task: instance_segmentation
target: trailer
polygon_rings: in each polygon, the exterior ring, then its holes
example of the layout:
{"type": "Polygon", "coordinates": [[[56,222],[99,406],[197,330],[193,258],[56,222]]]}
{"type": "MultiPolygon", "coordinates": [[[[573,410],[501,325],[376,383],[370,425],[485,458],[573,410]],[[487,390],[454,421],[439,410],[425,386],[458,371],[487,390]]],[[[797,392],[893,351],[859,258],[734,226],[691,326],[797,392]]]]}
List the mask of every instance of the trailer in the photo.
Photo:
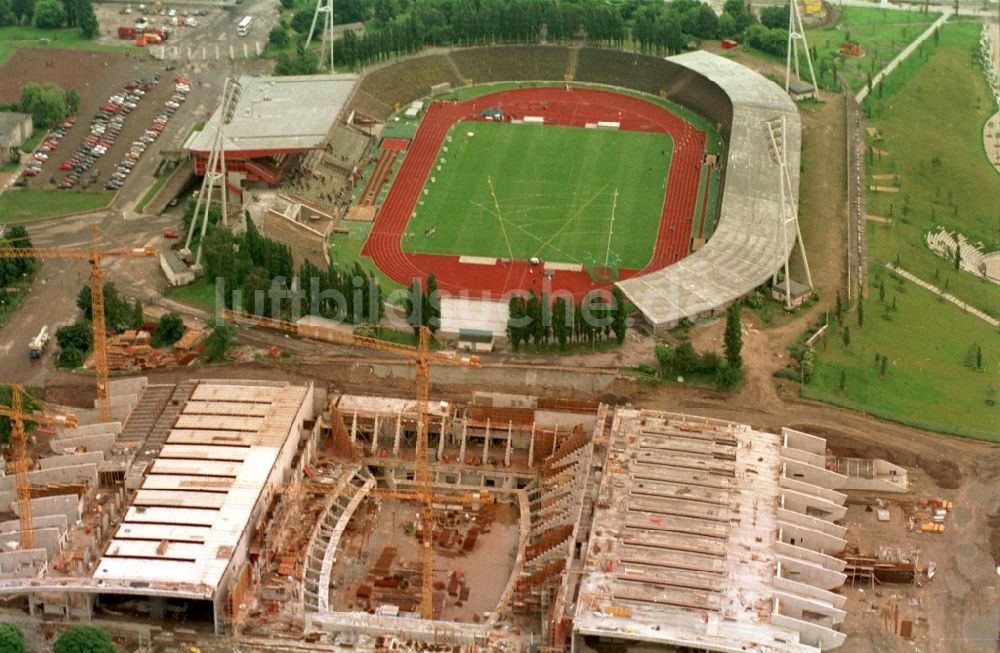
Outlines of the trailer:
{"type": "Polygon", "coordinates": [[[125,40],[132,40],[136,39],[138,32],[137,27],[127,27],[123,26],[118,28],[118,38],[125,40]]]}

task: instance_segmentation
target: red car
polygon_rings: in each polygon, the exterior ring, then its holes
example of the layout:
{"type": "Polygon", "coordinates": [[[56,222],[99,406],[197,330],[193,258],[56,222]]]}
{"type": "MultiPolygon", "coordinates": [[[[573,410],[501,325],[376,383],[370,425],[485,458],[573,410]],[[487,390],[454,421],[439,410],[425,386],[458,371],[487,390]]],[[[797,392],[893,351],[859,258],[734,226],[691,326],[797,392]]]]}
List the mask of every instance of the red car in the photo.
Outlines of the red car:
{"type": "Polygon", "coordinates": [[[71,170],[73,166],[74,165],[69,162],[62,162],[58,167],[59,170],[68,171],[66,170],[71,170]]]}
{"type": "Polygon", "coordinates": [[[170,239],[179,239],[180,236],[178,232],[173,230],[166,230],[162,233],[164,237],[170,239]]]}

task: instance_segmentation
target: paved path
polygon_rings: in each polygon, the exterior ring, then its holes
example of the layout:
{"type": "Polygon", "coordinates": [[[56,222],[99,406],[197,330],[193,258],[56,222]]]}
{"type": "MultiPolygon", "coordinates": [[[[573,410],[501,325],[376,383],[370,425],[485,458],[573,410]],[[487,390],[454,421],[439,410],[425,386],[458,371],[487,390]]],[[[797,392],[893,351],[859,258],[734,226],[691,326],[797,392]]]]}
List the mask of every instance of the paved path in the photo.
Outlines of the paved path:
{"type": "MultiPolygon", "coordinates": [[[[900,52],[885,68],[872,78],[872,82],[870,86],[873,88],[880,83],[910,55],[945,22],[952,14],[952,10],[947,10],[916,39],[900,52]]],[[[856,100],[859,104],[869,95],[869,89],[865,86],[856,96],[856,100]]]]}
{"type": "Polygon", "coordinates": [[[934,293],[959,307],[965,312],[974,316],[986,322],[995,328],[1000,326],[1000,321],[973,307],[935,286],[924,281],[912,274],[890,263],[884,263],[885,267],[912,282],[934,293]]]}
{"type": "MultiPolygon", "coordinates": [[[[992,91],[996,97],[997,104],[1000,105],[1000,22],[991,21],[984,25],[984,30],[988,43],[988,55],[992,63],[993,85],[992,91]]],[[[1000,111],[991,117],[984,126],[983,137],[985,150],[988,158],[995,168],[1000,172],[1000,111]]]]}

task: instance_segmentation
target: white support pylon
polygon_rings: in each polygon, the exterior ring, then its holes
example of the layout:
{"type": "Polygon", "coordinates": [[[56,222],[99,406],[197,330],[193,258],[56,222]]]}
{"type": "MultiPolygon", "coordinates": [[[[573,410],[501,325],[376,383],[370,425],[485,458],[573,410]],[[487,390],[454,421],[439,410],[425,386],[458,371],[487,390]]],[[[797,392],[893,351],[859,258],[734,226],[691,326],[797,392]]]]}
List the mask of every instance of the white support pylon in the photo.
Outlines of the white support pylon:
{"type": "Polygon", "coordinates": [[[220,119],[215,126],[211,150],[206,165],[202,185],[200,189],[182,253],[187,255],[191,253],[190,247],[196,226],[200,223],[200,237],[193,267],[196,272],[201,270],[200,262],[202,251],[202,244],[206,235],[213,193],[217,187],[220,195],[222,225],[228,228],[228,208],[226,182],[227,174],[224,145],[224,129],[232,120],[241,92],[240,83],[235,79],[228,77],[225,81],[222,102],[220,108],[220,119]]]}
{"type": "Polygon", "coordinates": [[[333,0],[317,0],[314,15],[308,36],[305,45],[306,50],[310,47],[312,39],[316,29],[316,25],[320,15],[323,14],[324,20],[322,32],[320,39],[321,46],[319,59],[321,62],[325,61],[325,50],[329,47],[329,72],[334,72],[334,55],[333,48],[334,44],[333,33],[333,0]]]}
{"type": "MultiPolygon", "coordinates": [[[[776,240],[780,237],[783,252],[787,252],[784,262],[784,275],[786,308],[791,308],[791,296],[789,260],[791,256],[791,251],[797,242],[802,259],[805,276],[810,290],[814,290],[813,283],[798,219],[791,178],[788,169],[786,154],[785,131],[785,116],[764,121],[763,125],[768,139],[768,150],[771,161],[780,167],[779,191],[781,218],[780,234],[776,234],[776,240]],[[789,247],[790,232],[794,233],[795,242],[789,247]]],[[[776,285],[782,264],[779,260],[776,265],[772,283],[776,285]]]]}
{"type": "Polygon", "coordinates": [[[792,69],[794,65],[796,79],[803,81],[800,73],[799,56],[799,41],[806,56],[811,83],[813,90],[812,95],[814,99],[819,100],[818,88],[810,53],[799,9],[797,0],[789,0],[789,15],[788,44],[786,58],[786,67],[785,90],[789,91],[792,69]]]}

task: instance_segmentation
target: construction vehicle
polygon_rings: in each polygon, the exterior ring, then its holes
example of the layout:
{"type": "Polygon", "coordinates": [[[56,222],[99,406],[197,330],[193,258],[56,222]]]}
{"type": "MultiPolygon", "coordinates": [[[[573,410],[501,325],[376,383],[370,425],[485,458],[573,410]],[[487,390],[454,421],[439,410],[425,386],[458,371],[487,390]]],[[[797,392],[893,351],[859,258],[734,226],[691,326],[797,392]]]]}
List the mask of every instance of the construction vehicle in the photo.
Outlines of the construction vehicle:
{"type": "Polygon", "coordinates": [[[152,32],[145,32],[135,40],[135,45],[138,47],[144,47],[147,45],[154,45],[163,43],[163,38],[159,34],[152,32]]]}
{"type": "Polygon", "coordinates": [[[30,421],[45,425],[62,426],[72,428],[78,426],[77,418],[72,414],[52,416],[37,412],[23,412],[23,389],[18,384],[10,384],[11,390],[11,407],[0,406],[0,416],[8,417],[11,421],[11,433],[10,440],[12,451],[12,458],[16,479],[16,492],[20,525],[20,550],[28,550],[34,548],[31,502],[31,489],[28,477],[27,437],[23,422],[30,421]]]}
{"type": "MultiPolygon", "coordinates": [[[[417,347],[385,341],[340,330],[313,326],[301,327],[294,323],[254,316],[225,309],[222,317],[228,321],[281,330],[305,337],[348,346],[357,346],[402,356],[415,362],[416,368],[416,399],[417,429],[415,460],[415,493],[384,491],[383,496],[394,496],[403,500],[412,499],[421,502],[422,543],[421,552],[422,580],[421,585],[421,617],[426,620],[433,619],[432,595],[433,591],[433,503],[437,500],[455,500],[452,496],[446,499],[434,495],[429,463],[428,424],[428,411],[430,384],[430,362],[434,362],[457,366],[480,367],[479,357],[460,357],[448,352],[430,352],[430,330],[424,325],[419,326],[417,347]]],[[[335,424],[334,428],[344,429],[341,423],[335,424]]]]}
{"type": "Polygon", "coordinates": [[[0,259],[10,258],[66,259],[87,261],[90,268],[89,284],[91,293],[93,346],[94,352],[94,363],[97,391],[97,404],[100,422],[110,422],[112,418],[109,389],[109,374],[104,305],[104,273],[101,262],[106,258],[119,258],[130,259],[156,256],[156,251],[153,247],[102,249],[98,227],[92,224],[90,248],[38,248],[0,247],[0,259]]]}
{"type": "Polygon", "coordinates": [[[32,340],[29,344],[29,354],[31,358],[40,358],[43,354],[50,340],[48,330],[48,326],[43,326],[40,331],[32,340]]]}

